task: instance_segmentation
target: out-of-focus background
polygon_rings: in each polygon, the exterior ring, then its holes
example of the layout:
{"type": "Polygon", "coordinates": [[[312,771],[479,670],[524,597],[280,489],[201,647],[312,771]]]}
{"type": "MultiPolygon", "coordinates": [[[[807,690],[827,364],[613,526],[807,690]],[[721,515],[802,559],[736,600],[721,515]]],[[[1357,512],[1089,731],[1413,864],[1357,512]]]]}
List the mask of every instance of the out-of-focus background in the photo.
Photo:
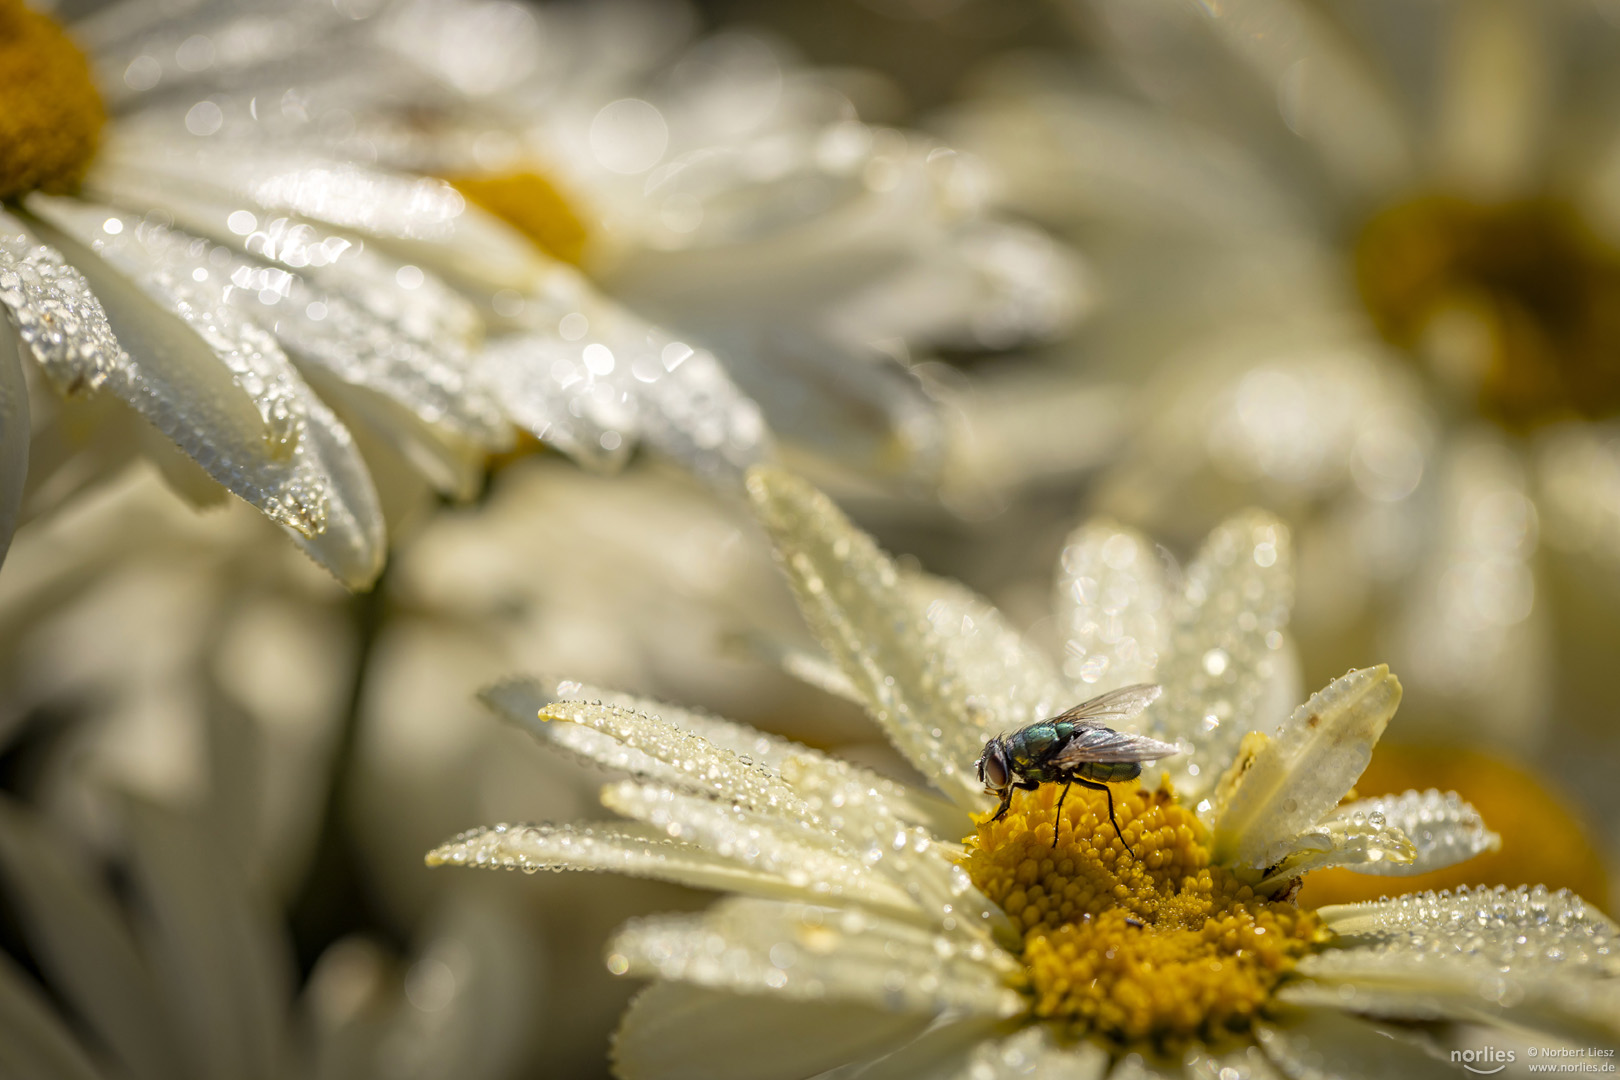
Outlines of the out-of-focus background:
{"type": "MultiPolygon", "coordinates": [[[[1609,912],[1620,866],[1620,677],[1620,132],[1620,7],[1598,0],[1175,3],[1170,0],[712,0],[706,3],[386,3],[333,3],[363,34],[373,19],[447,18],[466,40],[392,42],[397,59],[442,76],[487,45],[523,71],[507,91],[456,85],[475,121],[522,143],[578,234],[550,246],[614,302],[709,349],[761,410],[785,460],[820,483],[888,548],[985,593],[1042,644],[1061,650],[1050,600],[1066,535],[1095,514],[1150,534],[1173,566],[1230,510],[1260,504],[1290,523],[1299,585],[1293,626],[1301,696],[1349,668],[1389,661],[1407,693],[1359,793],[1454,787],[1479,807],[1505,846],[1436,880],[1377,879],[1380,887],[1539,882],[1576,889],[1609,912]],[[655,152],[611,125],[650,123],[661,125],[655,152]],[[845,208],[899,190],[867,218],[845,208]]],[[[635,879],[429,871],[423,853],[478,823],[597,818],[600,775],[547,753],[478,704],[479,688],[518,673],[573,677],[699,707],[906,774],[856,708],[783,675],[762,643],[810,641],[737,490],[647,449],[593,469],[525,435],[457,502],[373,464],[389,525],[389,560],[374,588],[351,594],[236,499],[197,509],[158,466],[133,459],[24,520],[0,573],[0,956],[82,1026],[82,1001],[102,987],[126,1059],[210,1076],[231,1054],[192,1028],[212,1027],[324,1076],[606,1076],[609,1035],[634,987],[605,972],[601,944],[630,915],[705,905],[708,895],[635,879]],[[143,1035],[152,1004],[112,1001],[148,980],[197,999],[188,1050],[143,1035]]],[[[400,152],[432,175],[461,175],[486,158],[431,138],[400,152]]],[[[182,58],[230,54],[228,35],[186,32],[168,47],[182,58]]],[[[1359,898],[1356,881],[1324,872],[1307,883],[1305,903],[1359,898]]],[[[312,47],[293,84],[324,85],[345,53],[312,47]]],[[[469,183],[520,228],[534,188],[514,207],[469,183]]]]}

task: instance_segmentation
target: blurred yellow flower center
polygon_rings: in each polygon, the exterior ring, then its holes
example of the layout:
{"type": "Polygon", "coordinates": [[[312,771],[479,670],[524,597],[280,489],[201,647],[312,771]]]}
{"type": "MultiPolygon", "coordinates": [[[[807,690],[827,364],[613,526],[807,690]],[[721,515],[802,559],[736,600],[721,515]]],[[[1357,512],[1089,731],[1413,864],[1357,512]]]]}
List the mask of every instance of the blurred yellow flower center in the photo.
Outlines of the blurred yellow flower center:
{"type": "Polygon", "coordinates": [[[0,0],[0,199],[15,199],[33,190],[70,191],[82,177],[95,150],[105,114],[85,59],[56,22],[28,9],[20,0],[0,0]]]}
{"type": "Polygon", "coordinates": [[[1486,206],[1447,196],[1427,196],[1388,208],[1366,223],[1355,244],[1357,284],[1375,324],[1389,341],[1422,357],[1432,372],[1496,420],[1515,430],[1566,417],[1602,418],[1620,413],[1620,254],[1599,240],[1570,209],[1547,199],[1486,206]]]}
{"type": "Polygon", "coordinates": [[[582,261],[588,236],[586,226],[562,192],[543,175],[530,171],[515,171],[507,173],[466,176],[452,176],[447,178],[467,199],[517,229],[543,250],[560,260],[577,265],[582,261]]]}
{"type": "Polygon", "coordinates": [[[1122,1045],[1150,1040],[1164,1046],[1246,1029],[1265,1007],[1277,982],[1327,934],[1315,915],[1290,903],[1267,901],[1210,862],[1203,826],[1165,790],[1149,793],[1134,785],[1114,787],[1116,817],[1134,856],[1123,850],[1110,824],[1104,794],[1076,787],[1066,796],[1056,849],[1051,842],[1059,786],[1050,785],[1018,798],[1004,820],[981,822],[964,864],[975,883],[1023,929],[1023,960],[1033,1015],[1065,1025],[1072,1036],[1100,1035],[1122,1045]]]}

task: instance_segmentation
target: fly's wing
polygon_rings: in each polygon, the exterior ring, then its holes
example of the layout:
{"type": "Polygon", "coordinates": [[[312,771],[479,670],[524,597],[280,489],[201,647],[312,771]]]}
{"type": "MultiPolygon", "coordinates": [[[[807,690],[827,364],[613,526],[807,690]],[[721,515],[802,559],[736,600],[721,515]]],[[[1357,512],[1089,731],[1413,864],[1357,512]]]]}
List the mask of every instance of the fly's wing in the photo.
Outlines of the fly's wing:
{"type": "Polygon", "coordinates": [[[1085,701],[1053,719],[1091,727],[1112,727],[1136,716],[1160,696],[1162,689],[1158,684],[1135,684],[1111,691],[1085,701]]]}
{"type": "Polygon", "coordinates": [[[1104,763],[1146,762],[1177,755],[1183,751],[1180,746],[1148,737],[1097,727],[1077,731],[1064,746],[1049,760],[1048,765],[1065,768],[1076,766],[1087,762],[1104,763]]]}

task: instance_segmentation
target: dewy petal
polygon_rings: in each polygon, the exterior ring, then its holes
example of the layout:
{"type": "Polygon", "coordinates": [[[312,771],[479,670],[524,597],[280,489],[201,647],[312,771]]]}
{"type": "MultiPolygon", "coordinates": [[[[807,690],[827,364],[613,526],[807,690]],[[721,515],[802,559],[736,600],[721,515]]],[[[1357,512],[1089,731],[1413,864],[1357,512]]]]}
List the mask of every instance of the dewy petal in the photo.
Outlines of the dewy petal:
{"type": "Polygon", "coordinates": [[[837,835],[803,821],[757,813],[701,796],[626,782],[607,787],[601,801],[609,809],[664,831],[667,835],[781,879],[824,902],[850,903],[877,909],[897,918],[916,919],[919,911],[903,887],[891,879],[870,871],[837,835]]]}
{"type": "Polygon", "coordinates": [[[6,955],[0,955],[0,1065],[9,1075],[47,1080],[100,1080],[101,1074],[81,1048],[70,1031],[38,991],[33,988],[30,979],[6,955]]]}
{"type": "Polygon", "coordinates": [[[172,184],[158,182],[98,161],[85,181],[85,191],[112,204],[134,209],[159,209],[170,215],[181,229],[232,247],[245,255],[302,275],[319,287],[333,291],[408,337],[429,344],[475,345],[482,332],[482,322],[474,304],[434,275],[381,251],[351,234],[284,215],[255,212],[244,199],[221,201],[199,192],[177,193],[172,184]]]}
{"type": "Polygon", "coordinates": [[[55,388],[65,394],[95,391],[123,361],[123,351],[106,321],[106,317],[81,274],[66,264],[57,250],[38,243],[18,219],[0,207],[0,302],[26,349],[55,388]]]}
{"type": "Polygon", "coordinates": [[[1330,867],[1346,867],[1358,872],[1391,874],[1407,872],[1417,856],[1417,846],[1403,831],[1381,820],[1362,814],[1334,815],[1263,857],[1263,863],[1268,869],[1267,876],[1253,886],[1257,892],[1267,893],[1306,873],[1330,867]]]}
{"type": "Polygon", "coordinates": [[[803,1000],[857,1002],[895,1011],[938,1014],[950,1011],[1007,1018],[1022,1012],[1026,1004],[1004,981],[1018,966],[1010,955],[980,941],[962,942],[864,911],[752,900],[726,900],[700,916],[661,916],[636,920],[619,932],[609,945],[608,966],[615,972],[666,978],[713,988],[803,1000]]]}
{"type": "Polygon", "coordinates": [[[470,830],[433,849],[426,857],[427,864],[530,872],[593,871],[664,880],[692,887],[767,899],[816,901],[818,894],[814,882],[794,883],[787,878],[669,836],[664,830],[641,824],[551,826],[502,824],[470,830]]]}
{"type": "Polygon", "coordinates": [[[125,400],[224,485],[294,532],[300,545],[349,587],[365,587],[375,579],[384,558],[384,527],[374,488],[348,432],[309,390],[271,337],[223,303],[223,284],[191,261],[176,236],[131,217],[82,202],[34,195],[27,205],[48,221],[30,221],[30,227],[69,255],[94,290],[107,319],[128,351],[107,375],[107,388],[125,400]]]}
{"type": "Polygon", "coordinates": [[[1373,747],[1400,702],[1401,686],[1385,665],[1343,675],[1296,710],[1286,722],[1256,750],[1246,746],[1246,754],[1223,779],[1215,800],[1212,856],[1221,864],[1262,868],[1338,803],[1365,769],[1373,747]]]}
{"type": "Polygon", "coordinates": [[[726,993],[675,982],[655,982],[633,998],[614,1036],[611,1054],[615,1075],[627,1080],[800,1080],[853,1061],[870,1058],[917,1035],[930,1022],[926,1017],[843,1002],[818,1002],[726,993]]]}
{"type": "Polygon", "coordinates": [[[639,440],[708,478],[734,483],[742,469],[770,455],[769,437],[759,408],[736,387],[712,353],[676,338],[597,294],[577,271],[558,266],[547,272],[543,286],[519,304],[523,321],[534,328],[490,341],[480,357],[481,368],[517,423],[581,461],[602,469],[618,469],[639,440]]]}
{"type": "Polygon", "coordinates": [[[1317,910],[1326,925],[1361,950],[1406,955],[1416,953],[1442,958],[1474,957],[1501,968],[1620,977],[1620,926],[1597,909],[1566,890],[1552,891],[1540,885],[1513,889],[1483,886],[1459,889],[1455,894],[1429,892],[1358,904],[1326,906],[1317,910]]]}
{"type": "Polygon", "coordinates": [[[1214,786],[1247,732],[1270,725],[1262,710],[1286,657],[1286,628],[1293,600],[1292,561],[1288,529],[1279,520],[1257,510],[1231,517],[1212,531],[1186,572],[1181,590],[1172,603],[1169,655],[1158,666],[1157,680],[1165,687],[1163,698],[1148,710],[1140,729],[1143,734],[1191,747],[1190,752],[1160,764],[1183,799],[1193,801],[1214,786]]]}
{"type": "Polygon", "coordinates": [[[1456,1019],[1486,1023],[1509,1022],[1578,1039],[1620,1037],[1620,963],[1617,958],[1615,924],[1573,895],[1538,886],[1515,889],[1481,887],[1450,893],[1429,893],[1366,904],[1321,909],[1326,923],[1340,933],[1344,946],[1305,957],[1297,971],[1306,978],[1279,991],[1282,998],[1413,1019],[1456,1019]]]}
{"type": "Polygon", "coordinates": [[[288,214],[373,236],[403,258],[479,290],[526,289],[549,268],[549,261],[516,232],[473,206],[448,183],[434,178],[401,174],[370,166],[236,140],[211,146],[189,137],[175,138],[158,129],[143,126],[138,137],[110,138],[101,151],[108,166],[180,192],[196,192],[217,203],[243,199],[257,211],[288,214]]]}
{"type": "Polygon", "coordinates": [[[991,935],[1013,948],[1021,937],[1001,909],[983,895],[956,861],[961,850],[949,851],[934,836],[962,835],[961,821],[972,827],[967,814],[945,802],[930,808],[931,799],[914,793],[907,799],[907,788],[832,758],[809,753],[785,761],[779,771],[825,828],[837,835],[858,853],[862,864],[904,889],[928,921],[948,933],[991,935]],[[946,828],[934,832],[905,823],[907,814],[943,820],[946,828]],[[948,815],[954,815],[958,824],[951,829],[948,815]]]}
{"type": "Polygon", "coordinates": [[[1159,660],[1169,646],[1169,604],[1164,569],[1152,543],[1138,532],[1108,520],[1095,520],[1075,530],[1067,539],[1061,558],[1057,582],[1056,610],[1060,633],[1065,636],[1063,671],[1071,683],[1090,695],[1130,684],[1154,682],[1159,660]]]}
{"type": "Polygon", "coordinates": [[[697,710],[569,679],[545,679],[522,677],[504,681],[481,691],[480,698],[519,726],[532,727],[539,711],[557,702],[600,703],[657,716],[747,760],[774,768],[791,756],[812,751],[799,743],[697,710]]]}
{"type": "Polygon", "coordinates": [[[1355,824],[1358,817],[1376,828],[1380,821],[1409,838],[1416,848],[1411,862],[1374,859],[1361,864],[1345,863],[1360,873],[1393,876],[1408,876],[1446,867],[1500,847],[1500,837],[1487,829],[1478,811],[1454,792],[1431,789],[1423,792],[1412,790],[1397,796],[1383,796],[1342,805],[1322,823],[1331,826],[1338,821],[1355,824]]]}
{"type": "MultiPolygon", "coordinates": [[[[17,524],[27,475],[31,425],[28,400],[28,388],[22,371],[18,337],[5,326],[0,324],[0,565],[3,563],[17,524]]],[[[4,270],[0,270],[0,303],[4,302],[4,270]]]]}
{"type": "Polygon", "coordinates": [[[120,913],[103,892],[89,883],[88,875],[71,865],[61,845],[8,804],[0,804],[0,879],[27,934],[33,955],[59,992],[123,1070],[139,1080],[162,1080],[186,1074],[174,1054],[173,1038],[163,994],[120,913]]]}
{"type": "Polygon", "coordinates": [[[1257,1024],[1255,1036],[1267,1055],[1290,1077],[1300,1080],[1318,1077],[1333,1077],[1337,1080],[1400,1080],[1450,1075],[1466,1075],[1400,1031],[1326,1009],[1307,1008],[1290,1011],[1274,1023],[1257,1024]]]}
{"type": "Polygon", "coordinates": [[[567,701],[552,703],[539,713],[541,723],[562,722],[576,724],[607,736],[654,759],[675,772],[680,786],[709,796],[723,798],[754,810],[786,816],[801,816],[806,812],[801,800],[770,770],[727,750],[658,715],[607,704],[567,701]]]}
{"type": "MultiPolygon", "coordinates": [[[[1284,1075],[1265,1055],[1257,1045],[1245,1045],[1221,1054],[1212,1054],[1205,1052],[1189,1052],[1186,1056],[1186,1077],[1190,1080],[1282,1080],[1284,1075]]],[[[1124,1080],[1117,1071],[1111,1080],[1124,1080]]]]}
{"type": "Polygon", "coordinates": [[[907,575],[819,491],[781,470],[757,467],[749,472],[748,488],[809,625],[852,682],[895,746],[960,807],[979,809],[985,797],[969,773],[987,737],[1016,728],[1073,704],[1047,661],[1009,626],[995,609],[960,586],[919,575],[907,575]]]}

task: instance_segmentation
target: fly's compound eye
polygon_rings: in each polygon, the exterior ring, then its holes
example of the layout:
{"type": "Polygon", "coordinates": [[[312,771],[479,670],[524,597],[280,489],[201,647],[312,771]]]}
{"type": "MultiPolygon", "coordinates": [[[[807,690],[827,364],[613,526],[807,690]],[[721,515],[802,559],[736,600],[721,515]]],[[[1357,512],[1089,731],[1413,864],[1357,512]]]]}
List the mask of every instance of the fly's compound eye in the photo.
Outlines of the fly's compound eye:
{"type": "Polygon", "coordinates": [[[982,781],[987,784],[990,788],[999,790],[1005,788],[1009,782],[1009,777],[1005,762],[1001,755],[993,752],[987,752],[980,762],[980,773],[982,781]]]}

